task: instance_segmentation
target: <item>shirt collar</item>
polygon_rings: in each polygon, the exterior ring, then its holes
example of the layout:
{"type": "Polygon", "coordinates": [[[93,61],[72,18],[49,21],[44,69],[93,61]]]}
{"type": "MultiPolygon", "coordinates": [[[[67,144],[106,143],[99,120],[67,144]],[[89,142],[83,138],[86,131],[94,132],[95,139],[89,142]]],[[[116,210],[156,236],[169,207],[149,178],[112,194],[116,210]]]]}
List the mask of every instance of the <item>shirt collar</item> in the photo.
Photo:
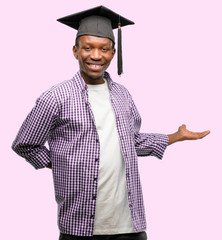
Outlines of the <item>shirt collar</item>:
{"type": "MultiPolygon", "coordinates": [[[[81,75],[80,71],[79,70],[75,76],[74,75],[74,80],[76,83],[81,92],[89,90],[88,89],[88,87],[81,75]]],[[[110,76],[111,75],[107,72],[104,73],[104,78],[107,80],[108,86],[111,92],[112,87],[114,83],[110,76]]]]}
{"type": "Polygon", "coordinates": [[[112,87],[114,83],[110,76],[111,75],[107,72],[104,73],[104,77],[107,81],[110,92],[112,89],[112,87]]]}

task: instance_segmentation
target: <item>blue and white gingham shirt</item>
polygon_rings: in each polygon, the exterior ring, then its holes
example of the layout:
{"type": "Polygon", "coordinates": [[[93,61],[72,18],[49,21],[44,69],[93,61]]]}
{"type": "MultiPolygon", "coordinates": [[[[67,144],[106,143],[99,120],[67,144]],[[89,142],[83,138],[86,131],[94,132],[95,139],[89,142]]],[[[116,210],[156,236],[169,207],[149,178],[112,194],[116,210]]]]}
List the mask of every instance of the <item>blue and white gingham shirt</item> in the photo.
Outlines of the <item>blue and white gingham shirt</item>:
{"type": "MultiPolygon", "coordinates": [[[[87,86],[81,76],[79,71],[72,79],[61,83],[52,88],[41,95],[36,104],[24,122],[12,146],[13,150],[23,157],[37,169],[45,167],[51,162],[55,187],[56,200],[58,204],[58,222],[60,231],[66,234],[82,236],[92,236],[93,234],[98,178],[98,174],[100,159],[100,144],[94,118],[88,97],[87,86]],[[48,141],[49,150],[43,145],[48,141]]],[[[155,156],[161,159],[168,144],[168,135],[140,133],[141,120],[140,116],[128,91],[121,85],[112,81],[107,71],[104,76],[107,80],[110,92],[110,96],[116,119],[116,123],[120,141],[122,153],[126,166],[126,179],[128,195],[128,199],[132,222],[136,232],[143,231],[146,227],[146,223],[142,192],[138,169],[137,156],[146,156],[150,155],[155,156]]]]}

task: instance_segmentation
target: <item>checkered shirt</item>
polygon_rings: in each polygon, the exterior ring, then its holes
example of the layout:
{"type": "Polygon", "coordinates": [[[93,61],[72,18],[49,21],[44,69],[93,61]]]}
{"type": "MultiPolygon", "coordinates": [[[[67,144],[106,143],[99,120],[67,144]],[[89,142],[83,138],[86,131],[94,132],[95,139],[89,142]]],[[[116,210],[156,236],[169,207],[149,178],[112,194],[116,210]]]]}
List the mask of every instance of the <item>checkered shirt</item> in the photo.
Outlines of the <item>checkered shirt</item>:
{"type": "MultiPolygon", "coordinates": [[[[55,188],[55,195],[58,206],[58,222],[59,228],[62,233],[81,236],[92,236],[93,234],[99,168],[100,158],[100,142],[92,110],[89,103],[87,86],[81,76],[79,71],[72,79],[61,83],[53,87],[41,95],[36,102],[36,104],[22,125],[18,134],[12,145],[13,150],[18,154],[23,157],[37,169],[44,168],[51,162],[55,188]],[[44,146],[48,140],[49,149],[44,146]]],[[[121,85],[112,81],[107,71],[104,76],[107,80],[110,92],[110,96],[116,119],[116,124],[121,146],[122,153],[126,167],[126,180],[128,195],[128,199],[132,222],[136,232],[143,231],[146,227],[146,223],[142,192],[138,169],[137,156],[155,156],[161,159],[168,144],[168,135],[140,133],[141,120],[140,116],[128,91],[121,85]]]]}

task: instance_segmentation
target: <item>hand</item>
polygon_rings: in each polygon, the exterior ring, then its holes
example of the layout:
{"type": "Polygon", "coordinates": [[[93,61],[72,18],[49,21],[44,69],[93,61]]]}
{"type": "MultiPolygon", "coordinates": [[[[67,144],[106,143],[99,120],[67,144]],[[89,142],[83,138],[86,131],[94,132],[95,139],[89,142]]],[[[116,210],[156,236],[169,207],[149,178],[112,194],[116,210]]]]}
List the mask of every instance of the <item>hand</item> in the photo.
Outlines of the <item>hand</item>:
{"type": "Polygon", "coordinates": [[[177,132],[173,134],[168,135],[169,139],[169,145],[178,141],[189,140],[194,140],[201,139],[209,134],[210,133],[209,129],[208,131],[200,132],[192,132],[186,129],[186,125],[183,124],[183,125],[179,127],[177,132]]]}
{"type": "Polygon", "coordinates": [[[51,162],[45,167],[51,169],[52,169],[52,163],[51,162]]]}

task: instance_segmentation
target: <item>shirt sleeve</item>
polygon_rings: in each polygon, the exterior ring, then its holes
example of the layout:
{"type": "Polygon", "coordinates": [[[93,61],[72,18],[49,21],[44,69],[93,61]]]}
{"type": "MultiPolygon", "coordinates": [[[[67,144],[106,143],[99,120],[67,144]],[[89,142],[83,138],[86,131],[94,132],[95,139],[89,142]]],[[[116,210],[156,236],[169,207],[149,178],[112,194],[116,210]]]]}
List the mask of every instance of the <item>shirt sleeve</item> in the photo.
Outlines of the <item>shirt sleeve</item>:
{"type": "Polygon", "coordinates": [[[48,149],[44,146],[47,139],[50,131],[53,127],[56,118],[57,106],[55,101],[50,91],[49,93],[43,94],[38,100],[37,98],[36,104],[23,123],[12,145],[12,149],[19,155],[24,158],[32,165],[37,169],[46,167],[50,162],[50,153],[48,149]]]}
{"type": "Polygon", "coordinates": [[[135,143],[135,148],[138,156],[154,156],[160,159],[162,159],[164,153],[168,145],[169,140],[168,136],[164,134],[144,133],[140,133],[141,122],[141,118],[139,113],[131,97],[131,111],[133,123],[133,127],[135,143]]]}

